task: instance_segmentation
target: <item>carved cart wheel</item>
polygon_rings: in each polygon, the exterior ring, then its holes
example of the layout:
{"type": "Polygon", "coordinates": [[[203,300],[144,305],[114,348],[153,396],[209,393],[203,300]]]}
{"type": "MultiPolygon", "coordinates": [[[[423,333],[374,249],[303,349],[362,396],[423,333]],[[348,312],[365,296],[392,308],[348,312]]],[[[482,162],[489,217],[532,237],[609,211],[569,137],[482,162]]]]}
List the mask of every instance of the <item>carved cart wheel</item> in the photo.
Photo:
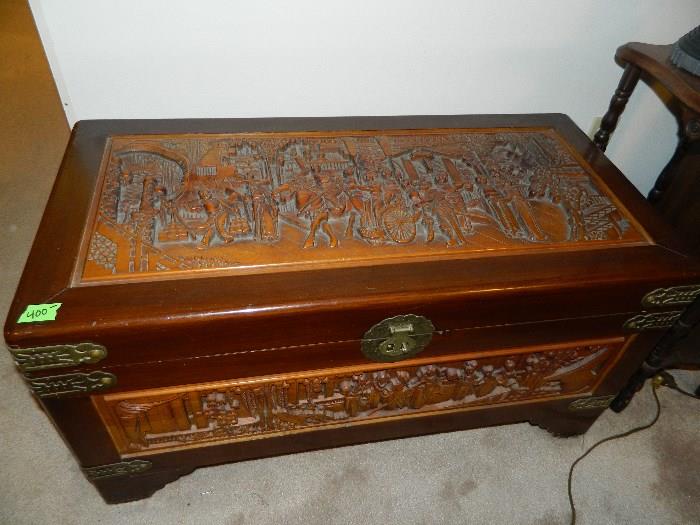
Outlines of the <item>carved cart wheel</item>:
{"type": "Polygon", "coordinates": [[[413,241],[416,235],[416,225],[413,217],[405,210],[398,208],[392,208],[383,215],[382,221],[389,236],[392,240],[398,243],[407,243],[413,241]]]}

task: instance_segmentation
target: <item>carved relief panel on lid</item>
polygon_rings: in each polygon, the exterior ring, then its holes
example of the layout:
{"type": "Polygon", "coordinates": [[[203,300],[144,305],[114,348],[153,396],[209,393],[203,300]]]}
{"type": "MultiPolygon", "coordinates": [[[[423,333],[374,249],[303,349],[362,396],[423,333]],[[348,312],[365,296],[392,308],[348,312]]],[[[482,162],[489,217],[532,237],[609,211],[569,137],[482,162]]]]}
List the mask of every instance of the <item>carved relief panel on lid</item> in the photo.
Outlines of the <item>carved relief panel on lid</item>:
{"type": "Polygon", "coordinates": [[[551,244],[612,243],[644,242],[644,237],[602,185],[583,166],[552,130],[510,130],[494,131],[446,130],[403,131],[116,136],[110,139],[103,166],[101,195],[86,240],[80,281],[141,277],[183,271],[216,269],[264,271],[271,268],[297,268],[312,262],[335,266],[440,255],[463,256],[486,251],[541,248],[551,244]]]}

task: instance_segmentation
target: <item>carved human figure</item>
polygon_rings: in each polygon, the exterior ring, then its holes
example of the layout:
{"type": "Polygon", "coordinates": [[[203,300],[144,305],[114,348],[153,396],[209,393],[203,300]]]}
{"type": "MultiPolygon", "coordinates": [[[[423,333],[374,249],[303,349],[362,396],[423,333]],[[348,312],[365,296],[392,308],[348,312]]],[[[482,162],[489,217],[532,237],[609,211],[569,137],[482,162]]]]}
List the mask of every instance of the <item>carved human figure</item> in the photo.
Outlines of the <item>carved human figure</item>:
{"type": "Polygon", "coordinates": [[[126,450],[135,451],[201,441],[207,441],[311,427],[341,420],[371,418],[408,413],[412,411],[465,407],[471,404],[498,403],[533,398],[565,392],[574,393],[590,388],[595,381],[594,374],[611,355],[611,347],[594,345],[505,357],[498,356],[445,364],[431,364],[342,375],[315,376],[201,391],[149,395],[143,398],[108,401],[126,441],[126,450]]]}
{"type": "Polygon", "coordinates": [[[510,237],[533,241],[545,240],[545,236],[537,221],[533,215],[529,205],[522,193],[525,185],[518,175],[520,170],[515,170],[515,175],[512,169],[488,158],[485,162],[488,172],[490,188],[489,200],[497,211],[505,230],[510,237]],[[493,191],[495,185],[500,189],[497,193],[493,191]]]}
{"type": "Polygon", "coordinates": [[[480,185],[487,205],[502,231],[510,238],[527,240],[533,242],[543,241],[547,239],[546,233],[533,215],[530,204],[523,194],[528,192],[529,179],[518,155],[512,156],[511,148],[497,146],[486,158],[482,159],[475,153],[468,165],[474,172],[477,183],[480,185]]]}
{"type": "Polygon", "coordinates": [[[116,223],[130,225],[133,213],[138,212],[140,199],[136,198],[139,190],[134,182],[132,172],[128,170],[121,159],[118,158],[115,169],[118,179],[118,199],[116,209],[116,223]]]}
{"type": "Polygon", "coordinates": [[[463,245],[466,241],[466,237],[472,235],[474,231],[472,222],[461,192],[463,184],[454,184],[446,172],[439,172],[435,177],[435,183],[438,189],[436,193],[435,211],[439,221],[440,227],[443,232],[448,231],[453,232],[452,236],[447,232],[445,233],[463,245]]]}
{"type": "Polygon", "coordinates": [[[218,200],[214,198],[213,194],[208,191],[199,190],[198,194],[203,208],[206,213],[206,218],[205,222],[199,225],[197,229],[203,233],[200,243],[198,246],[199,249],[203,249],[208,247],[215,236],[217,229],[217,225],[216,223],[219,212],[220,204],[218,200]]]}
{"type": "Polygon", "coordinates": [[[465,382],[466,374],[463,368],[449,367],[446,372],[446,380],[453,386],[451,398],[455,401],[459,401],[465,398],[469,394],[470,390],[469,385],[465,382]]]}
{"type": "Polygon", "coordinates": [[[435,188],[430,181],[423,179],[418,184],[411,194],[411,198],[417,207],[422,210],[422,218],[427,231],[426,239],[429,243],[434,237],[434,223],[436,218],[439,229],[447,238],[447,247],[455,246],[466,243],[466,239],[461,229],[455,212],[445,190],[439,188],[435,188]]]}
{"type": "Polygon", "coordinates": [[[256,239],[263,241],[273,241],[279,239],[279,230],[278,219],[279,211],[273,199],[271,191],[269,190],[270,182],[266,180],[265,181],[253,183],[251,185],[253,214],[254,218],[254,234],[256,239]]]}
{"type": "Polygon", "coordinates": [[[344,399],[344,410],[348,418],[349,417],[354,417],[358,414],[360,406],[360,400],[356,393],[356,383],[350,378],[344,378],[338,385],[338,390],[344,399]]]}
{"type": "Polygon", "coordinates": [[[437,402],[436,399],[440,399],[441,387],[438,367],[434,365],[425,365],[417,368],[413,381],[411,406],[418,409],[427,404],[437,402]]]}
{"type": "Polygon", "coordinates": [[[432,404],[448,402],[455,396],[455,385],[454,378],[459,377],[459,373],[454,374],[450,374],[450,368],[448,367],[441,366],[437,368],[436,380],[437,388],[435,394],[431,402],[432,404]]]}
{"type": "Polygon", "coordinates": [[[465,212],[472,226],[473,233],[477,233],[475,225],[490,225],[498,229],[498,223],[492,212],[481,185],[477,183],[477,176],[471,174],[476,172],[472,164],[465,161],[465,165],[469,168],[471,173],[466,177],[461,189],[461,194],[463,198],[465,212]]]}
{"type": "Polygon", "coordinates": [[[409,197],[413,206],[417,210],[415,219],[420,220],[425,232],[425,240],[427,244],[431,242],[435,239],[434,220],[431,211],[432,198],[431,191],[431,184],[427,182],[418,182],[413,184],[409,193],[409,197]]]}
{"type": "MultiPolygon", "coordinates": [[[[271,253],[264,247],[256,253],[255,243],[280,244],[280,248],[288,251],[290,238],[299,238],[280,224],[280,220],[303,233],[302,247],[338,246],[343,239],[359,240],[377,248],[412,244],[417,237],[429,245],[437,237],[450,245],[500,250],[516,243],[572,242],[636,238],[624,214],[550,132],[515,131],[491,133],[463,132],[448,133],[378,134],[365,137],[276,136],[262,137],[150,137],[138,140],[115,137],[105,170],[97,216],[91,231],[90,246],[103,245],[110,252],[119,251],[108,259],[88,256],[83,275],[109,278],[118,274],[205,268],[224,268],[248,262],[259,253],[271,253]],[[251,243],[237,254],[232,244],[251,243]],[[210,254],[194,253],[194,249],[216,248],[210,254]]],[[[354,257],[361,247],[350,241],[343,251],[354,257]]]]}
{"type": "Polygon", "coordinates": [[[392,372],[384,370],[373,373],[374,385],[379,394],[379,409],[394,410],[404,407],[404,400],[402,394],[404,387],[398,379],[394,377],[392,372]]]}
{"type": "MultiPolygon", "coordinates": [[[[211,204],[209,208],[214,215],[214,224],[219,237],[226,243],[234,242],[237,236],[245,235],[250,231],[250,227],[246,212],[244,200],[238,192],[231,188],[227,187],[224,191],[225,198],[217,201],[213,207],[211,204]]],[[[205,201],[205,210],[207,210],[207,205],[205,201]]]]}
{"type": "Polygon", "coordinates": [[[523,382],[528,389],[534,391],[541,387],[545,381],[549,371],[551,371],[550,362],[546,355],[539,353],[529,355],[526,359],[526,368],[527,374],[523,382]]]}
{"type": "Polygon", "coordinates": [[[328,237],[329,247],[337,247],[338,240],[328,222],[329,216],[324,191],[321,187],[311,171],[307,171],[273,190],[272,195],[278,197],[283,201],[294,198],[298,217],[306,217],[309,222],[308,233],[302,248],[310,248],[316,245],[315,237],[320,227],[328,237]]]}
{"type": "Polygon", "coordinates": [[[342,176],[336,172],[319,170],[314,172],[315,178],[320,189],[321,205],[325,218],[323,219],[322,228],[329,238],[329,245],[333,247],[337,246],[338,240],[328,219],[332,217],[342,217],[346,212],[348,205],[348,197],[344,187],[342,176]]]}
{"type": "Polygon", "coordinates": [[[464,377],[464,381],[467,388],[467,396],[476,396],[474,385],[476,377],[475,376],[479,366],[478,361],[474,360],[470,360],[463,363],[464,377]]]}
{"type": "Polygon", "coordinates": [[[485,397],[491,394],[498,385],[498,381],[494,375],[494,366],[490,364],[484,365],[480,368],[480,375],[476,392],[477,397],[485,397]]]}
{"type": "Polygon", "coordinates": [[[509,358],[504,361],[503,368],[499,377],[500,377],[499,384],[513,391],[517,391],[523,389],[519,383],[519,379],[520,371],[518,370],[516,360],[509,358]]]}
{"type": "Polygon", "coordinates": [[[158,215],[161,227],[165,227],[175,222],[176,211],[173,198],[169,198],[167,194],[167,189],[163,186],[159,186],[155,188],[155,193],[157,197],[157,205],[155,206],[159,211],[158,215]]]}
{"type": "MultiPolygon", "coordinates": [[[[385,235],[380,226],[381,213],[384,207],[382,199],[382,186],[375,171],[369,169],[365,174],[366,184],[358,184],[351,180],[346,185],[348,196],[348,221],[345,231],[345,238],[354,238],[356,217],[360,216],[357,231],[362,238],[369,242],[378,242],[385,239],[385,235]]],[[[349,173],[345,175],[349,178],[349,173]]]]}

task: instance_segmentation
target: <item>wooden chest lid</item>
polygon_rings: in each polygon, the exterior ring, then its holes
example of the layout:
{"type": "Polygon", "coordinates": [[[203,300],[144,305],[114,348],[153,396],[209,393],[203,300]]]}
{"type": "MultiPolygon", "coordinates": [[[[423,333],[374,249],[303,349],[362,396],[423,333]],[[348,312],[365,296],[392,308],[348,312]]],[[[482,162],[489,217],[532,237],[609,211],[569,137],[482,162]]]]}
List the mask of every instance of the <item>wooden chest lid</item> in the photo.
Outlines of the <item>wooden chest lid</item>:
{"type": "Polygon", "coordinates": [[[312,344],[360,338],[373,321],[401,313],[430,313],[438,330],[542,320],[556,316],[592,316],[629,311],[655,283],[685,282],[696,267],[674,251],[671,239],[644,199],[564,115],[524,116],[343,118],[335,119],[260,119],[165,121],[90,121],[77,124],[6,324],[5,337],[14,346],[110,339],[123,342],[168,335],[171,347],[162,353],[204,354],[203,339],[232,330],[245,336],[230,344],[253,347],[312,344]],[[62,302],[59,320],[49,323],[15,323],[27,304],[62,302]],[[536,300],[525,310],[508,311],[514,294],[545,297],[554,289],[559,300],[536,300]],[[459,317],[454,308],[481,303],[482,310],[459,317]],[[588,294],[589,299],[572,305],[575,294],[588,294]],[[590,300],[608,294],[605,302],[590,300]]]}

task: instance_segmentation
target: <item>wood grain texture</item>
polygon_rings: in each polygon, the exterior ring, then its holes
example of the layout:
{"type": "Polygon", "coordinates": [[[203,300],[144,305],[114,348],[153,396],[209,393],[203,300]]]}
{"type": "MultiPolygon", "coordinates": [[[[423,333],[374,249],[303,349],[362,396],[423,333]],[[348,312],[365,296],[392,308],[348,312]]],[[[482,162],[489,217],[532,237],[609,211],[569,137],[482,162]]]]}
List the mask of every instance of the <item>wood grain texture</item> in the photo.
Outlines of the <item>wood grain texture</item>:
{"type": "Polygon", "coordinates": [[[700,78],[689,73],[673,65],[669,58],[671,53],[672,45],[658,45],[636,42],[630,42],[618,48],[615,55],[616,62],[624,64],[633,64],[647,74],[650,79],[660,83],[686,106],[696,113],[700,113],[700,78]]]}
{"type": "Polygon", "coordinates": [[[80,283],[139,278],[158,279],[174,274],[196,276],[227,268],[226,275],[253,272],[387,263],[430,258],[464,257],[485,252],[542,249],[558,246],[641,243],[646,239],[605,188],[591,176],[552,129],[531,129],[482,131],[459,129],[352,131],[316,133],[260,133],[207,135],[113,136],[108,143],[99,186],[99,202],[84,244],[89,246],[76,271],[80,283]]]}
{"type": "MultiPolygon", "coordinates": [[[[150,496],[154,491],[199,467],[223,463],[340,446],[464,429],[527,421],[560,436],[581,434],[591,426],[604,409],[600,408],[582,412],[572,412],[567,408],[572,401],[570,397],[563,399],[554,398],[524,403],[495,405],[473,410],[439,412],[423,417],[382,419],[370,425],[332,426],[323,427],[314,432],[274,436],[259,440],[214,443],[209,446],[184,448],[142,456],[154,465],[146,474],[124,479],[115,478],[95,481],[95,485],[107,502],[118,503],[150,496]]],[[[611,370],[596,388],[594,395],[609,395],[618,391],[627,379],[627,370],[636,369],[655,338],[654,334],[648,333],[633,337],[624,352],[620,353],[611,370]]],[[[103,451],[114,450],[114,446],[110,440],[98,442],[98,449],[103,451]]],[[[80,412],[75,412],[78,421],[84,420],[80,412]]],[[[114,461],[112,455],[104,455],[105,460],[114,461]]],[[[93,407],[91,417],[99,417],[93,407]]]]}
{"type": "MultiPolygon", "coordinates": [[[[104,366],[211,355],[244,351],[358,340],[369,327],[396,314],[414,313],[429,317],[439,331],[629,313],[639,309],[639,301],[650,289],[687,282],[698,274],[697,263],[676,253],[674,235],[641,196],[574,124],[564,115],[517,115],[507,116],[359,117],[323,119],[257,119],[154,121],[88,121],[77,124],[4,328],[9,346],[24,347],[88,341],[107,346],[109,353],[104,366]],[[122,283],[110,281],[75,287],[76,262],[90,252],[90,217],[99,196],[101,167],[110,137],[248,133],[334,134],[351,130],[398,130],[467,129],[478,135],[497,131],[514,135],[539,130],[562,138],[570,155],[584,168],[594,186],[607,195],[630,225],[628,232],[644,232],[645,241],[582,242],[547,245],[535,242],[536,249],[522,251],[522,246],[479,252],[476,257],[452,256],[445,237],[435,256],[422,261],[397,262],[377,256],[378,264],[343,267],[309,267],[302,271],[233,275],[215,271],[207,278],[191,278],[186,274],[176,278],[122,283]],[[21,324],[15,322],[27,304],[63,302],[58,322],[21,324]]],[[[296,252],[334,252],[340,248],[321,247],[304,250],[297,245],[296,252]]],[[[227,247],[234,250],[243,243],[235,242],[227,247]]],[[[392,248],[372,245],[371,250],[392,248]]]]}
{"type": "Polygon", "coordinates": [[[611,99],[608,109],[601,120],[600,127],[593,139],[597,147],[602,151],[606,150],[610,137],[615,130],[619,119],[640,77],[640,69],[632,64],[626,65],[621,79],[611,99]]]}
{"type": "Polygon", "coordinates": [[[626,68],[633,68],[641,72],[643,78],[652,88],[663,87],[659,95],[678,121],[678,145],[672,157],[659,175],[648,196],[649,200],[658,210],[684,241],[683,252],[697,255],[700,253],[700,238],[697,233],[700,222],[700,209],[697,205],[697,198],[700,193],[700,184],[698,175],[700,168],[700,78],[689,73],[673,65],[669,58],[672,52],[672,45],[653,45],[633,42],[621,46],[616,53],[616,60],[626,68]]]}
{"type": "Polygon", "coordinates": [[[96,406],[122,454],[157,451],[228,440],[242,440],[308,431],[329,425],[367,424],[381,418],[408,417],[447,410],[454,410],[571,395],[591,390],[603,378],[605,368],[622,347],[624,340],[616,339],[594,343],[534,348],[489,355],[461,354],[442,361],[412,360],[391,366],[381,365],[341,368],[291,375],[280,375],[166,389],[141,391],[93,397],[96,406]]]}
{"type": "MultiPolygon", "coordinates": [[[[614,394],[645,357],[659,333],[625,334],[624,320],[640,313],[642,298],[653,289],[700,282],[698,260],[677,253],[677,240],[640,194],[569,119],[561,115],[510,116],[355,117],[331,119],[264,119],[84,122],[77,124],[4,328],[9,346],[28,347],[89,342],[105,346],[108,355],[99,362],[60,369],[62,374],[102,371],[117,378],[106,398],[80,393],[40,401],[84,467],[113,464],[136,452],[154,465],[147,473],[94,481],[108,502],[145,497],[162,484],[201,466],[305,450],[526,420],[564,436],[585,431],[601,410],[572,414],[567,407],[573,398],[614,394]],[[149,439],[186,431],[187,422],[205,431],[217,417],[260,420],[285,383],[296,386],[296,402],[284,405],[291,420],[341,398],[346,425],[312,420],[313,430],[290,433],[273,421],[257,439],[217,440],[159,448],[149,439]],[[403,314],[424,315],[436,329],[430,344],[413,360],[389,365],[370,362],[360,350],[363,334],[379,321],[403,314]],[[251,272],[226,264],[203,270],[168,266],[150,259],[158,249],[166,257],[247,257],[251,272]],[[27,304],[63,302],[56,322],[16,324],[27,304]],[[198,421],[208,396],[236,396],[236,389],[248,392],[237,413],[221,410],[198,421]],[[120,402],[126,401],[138,424],[102,420],[100,413],[117,417],[120,402]],[[392,208],[412,217],[401,233],[384,220],[392,208]],[[356,153],[382,150],[378,170],[356,153]],[[267,154],[252,153],[264,137],[275,137],[267,154]],[[587,349],[566,366],[558,361],[576,347],[587,349]],[[280,163],[269,173],[255,171],[261,160],[280,163]],[[290,266],[282,271],[269,254],[280,253],[290,266]],[[115,424],[127,438],[113,440],[115,424]],[[352,401],[365,387],[367,400],[352,401]],[[159,417],[137,415],[163,409],[159,417]],[[293,149],[283,141],[297,136],[293,149]],[[532,370],[547,362],[541,374],[532,370]]],[[[33,371],[32,380],[41,382],[55,370],[33,371]]]]}
{"type": "MultiPolygon", "coordinates": [[[[264,439],[233,442],[218,442],[205,447],[188,447],[141,456],[154,465],[147,473],[124,478],[101,479],[92,481],[108,503],[117,503],[147,497],[160,487],[199,467],[229,462],[303,451],[440,432],[517,422],[528,421],[559,435],[573,435],[585,432],[604,409],[600,408],[582,412],[572,412],[567,408],[575,397],[555,397],[522,403],[506,403],[469,410],[440,412],[416,418],[391,418],[378,420],[375,424],[336,427],[327,425],[315,431],[293,435],[273,435],[264,439]]],[[[43,403],[84,467],[120,462],[121,456],[100,417],[94,403],[87,397],[61,400],[47,400],[43,403]]],[[[659,335],[650,332],[631,337],[628,345],[611,363],[609,371],[595,387],[594,391],[578,395],[608,395],[616,393],[627,379],[631,370],[636,370],[659,335]]]]}

